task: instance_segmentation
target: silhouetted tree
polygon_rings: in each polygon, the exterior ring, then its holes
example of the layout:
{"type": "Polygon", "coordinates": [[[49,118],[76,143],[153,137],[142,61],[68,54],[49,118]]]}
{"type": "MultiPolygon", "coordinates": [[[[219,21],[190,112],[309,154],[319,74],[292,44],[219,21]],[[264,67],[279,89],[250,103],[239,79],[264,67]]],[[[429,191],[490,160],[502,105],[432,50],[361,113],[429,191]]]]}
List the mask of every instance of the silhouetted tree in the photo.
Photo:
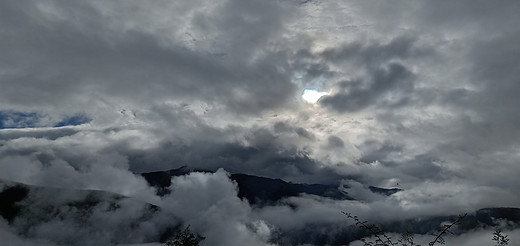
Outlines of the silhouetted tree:
{"type": "MultiPolygon", "coordinates": [[[[370,241],[364,238],[360,239],[364,246],[395,246],[399,244],[392,241],[391,237],[390,237],[379,227],[373,224],[370,224],[366,221],[361,220],[356,216],[350,213],[342,212],[346,216],[354,221],[357,226],[368,231],[375,237],[374,241],[370,241]]],[[[432,241],[428,243],[429,246],[433,246],[437,243],[444,245],[446,240],[442,237],[448,233],[454,234],[450,229],[454,226],[460,224],[467,214],[463,214],[458,216],[458,218],[449,224],[445,225],[440,229],[438,233],[434,235],[435,237],[432,241]]],[[[402,234],[400,239],[397,241],[403,246],[421,246],[414,242],[413,233],[407,232],[402,234]]],[[[504,246],[508,245],[509,240],[505,234],[505,236],[501,234],[501,231],[497,230],[494,234],[493,240],[497,242],[496,246],[504,246]]]]}
{"type": "Polygon", "coordinates": [[[191,228],[189,224],[183,231],[179,233],[172,239],[168,240],[165,244],[167,246],[198,246],[200,242],[204,240],[206,238],[204,237],[199,235],[191,232],[189,228],[191,228]]]}
{"type": "Polygon", "coordinates": [[[500,230],[496,230],[493,234],[493,241],[496,241],[496,246],[504,246],[508,245],[509,242],[508,235],[503,235],[500,230]]]}

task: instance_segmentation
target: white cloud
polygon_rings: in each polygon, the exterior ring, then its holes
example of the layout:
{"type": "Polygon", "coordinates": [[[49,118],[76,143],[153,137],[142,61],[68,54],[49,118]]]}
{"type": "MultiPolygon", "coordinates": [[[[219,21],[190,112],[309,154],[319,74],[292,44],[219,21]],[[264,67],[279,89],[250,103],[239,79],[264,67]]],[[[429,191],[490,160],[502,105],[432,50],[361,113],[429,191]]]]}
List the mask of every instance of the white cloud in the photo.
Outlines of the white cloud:
{"type": "MultiPolygon", "coordinates": [[[[28,115],[17,124],[41,128],[0,130],[0,178],[34,185],[104,190],[135,197],[154,204],[161,202],[144,180],[133,172],[165,170],[186,165],[213,170],[223,168],[230,172],[240,172],[306,183],[337,183],[352,178],[349,191],[367,202],[354,204],[308,198],[293,198],[302,208],[295,211],[281,205],[257,212],[266,224],[256,220],[250,207],[235,198],[236,190],[221,171],[214,175],[197,174],[175,180],[179,188],[173,192],[202,208],[222,209],[214,214],[187,209],[183,218],[216,240],[222,240],[209,225],[219,227],[218,216],[234,217],[225,233],[243,235],[246,240],[261,244],[266,240],[271,223],[280,228],[293,228],[318,221],[337,224],[336,210],[350,207],[363,215],[387,209],[400,216],[407,211],[411,215],[443,214],[456,210],[476,209],[489,206],[520,206],[517,196],[519,165],[518,62],[518,2],[464,1],[432,4],[406,1],[387,3],[360,1],[167,1],[145,2],[91,1],[43,1],[3,2],[0,9],[1,39],[5,48],[0,59],[0,110],[41,116],[40,123],[32,124],[28,115]],[[88,124],[57,129],[45,128],[69,115],[84,114],[93,120],[88,124]],[[404,191],[386,198],[367,193],[366,186],[394,187],[398,182],[404,191]],[[329,92],[311,106],[301,102],[301,93],[307,87],[329,92]],[[229,201],[212,196],[210,190],[217,188],[229,201]],[[200,190],[206,197],[190,193],[190,189],[200,190]],[[285,213],[295,216],[295,222],[286,220],[285,213]],[[236,209],[238,214],[229,214],[228,207],[236,209]],[[208,220],[197,219],[201,212],[208,220]]],[[[15,126],[16,121],[4,118],[6,126],[15,126]]],[[[170,197],[173,207],[183,203],[170,197]]]]}
{"type": "Polygon", "coordinates": [[[237,189],[236,185],[230,181],[227,173],[220,168],[216,173],[212,174],[208,173],[192,173],[188,175],[173,178],[171,187],[172,191],[163,201],[163,208],[176,215],[183,220],[186,225],[190,224],[194,231],[199,233],[207,238],[207,242],[203,242],[203,244],[232,245],[270,245],[265,241],[269,239],[270,229],[263,221],[255,220],[251,215],[251,209],[247,201],[241,200],[237,197],[237,189]]]}

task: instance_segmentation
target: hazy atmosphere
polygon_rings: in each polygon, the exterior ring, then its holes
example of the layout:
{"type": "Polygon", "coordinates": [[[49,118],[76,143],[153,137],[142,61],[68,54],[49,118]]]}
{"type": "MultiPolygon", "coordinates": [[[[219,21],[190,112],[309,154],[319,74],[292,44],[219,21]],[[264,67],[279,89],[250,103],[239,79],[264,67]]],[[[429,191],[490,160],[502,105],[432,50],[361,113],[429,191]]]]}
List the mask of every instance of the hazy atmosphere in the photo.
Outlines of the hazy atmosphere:
{"type": "MultiPolygon", "coordinates": [[[[375,223],[472,212],[483,208],[520,207],[520,1],[326,1],[300,0],[78,1],[0,1],[0,191],[16,182],[35,187],[24,201],[31,208],[11,221],[0,216],[0,244],[13,245],[161,245],[155,234],[177,223],[207,237],[200,245],[304,245],[285,236],[314,229],[328,234],[354,223],[340,212],[350,212],[375,223]],[[331,185],[354,199],[345,200],[302,194],[260,207],[238,197],[239,188],[229,175],[239,173],[298,183],[331,185]],[[47,212],[33,207],[58,206],[84,198],[86,190],[107,191],[98,197],[122,201],[116,211],[96,206],[80,224],[72,214],[39,222],[37,217],[47,212]],[[159,196],[139,173],[170,170],[185,166],[192,170],[208,170],[172,177],[170,193],[159,196]],[[371,192],[370,187],[402,189],[388,196],[371,192]],[[146,205],[158,206],[160,211],[148,215],[146,205]],[[112,193],[133,199],[111,197],[112,193]]],[[[492,232],[477,229],[454,239],[448,245],[492,245],[492,232]]],[[[508,232],[514,245],[520,244],[519,226],[508,232]]]]}

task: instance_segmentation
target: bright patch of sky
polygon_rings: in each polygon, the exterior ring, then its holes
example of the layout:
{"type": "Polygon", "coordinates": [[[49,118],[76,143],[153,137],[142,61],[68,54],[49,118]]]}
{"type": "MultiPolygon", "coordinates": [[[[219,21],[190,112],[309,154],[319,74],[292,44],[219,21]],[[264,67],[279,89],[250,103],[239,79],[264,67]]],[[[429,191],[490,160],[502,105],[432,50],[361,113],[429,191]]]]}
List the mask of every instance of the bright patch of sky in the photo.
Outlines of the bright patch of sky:
{"type": "Polygon", "coordinates": [[[322,92],[312,89],[306,89],[303,91],[302,98],[302,99],[309,103],[313,104],[317,102],[322,97],[328,94],[327,92],[322,92]]]}

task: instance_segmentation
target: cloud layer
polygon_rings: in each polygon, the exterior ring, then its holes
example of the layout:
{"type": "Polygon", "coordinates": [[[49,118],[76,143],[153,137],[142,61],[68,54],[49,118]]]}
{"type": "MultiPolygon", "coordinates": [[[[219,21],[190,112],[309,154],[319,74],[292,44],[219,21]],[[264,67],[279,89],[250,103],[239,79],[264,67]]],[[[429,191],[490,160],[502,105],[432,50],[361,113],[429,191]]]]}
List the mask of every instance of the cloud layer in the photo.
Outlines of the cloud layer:
{"type": "MultiPolygon", "coordinates": [[[[518,174],[520,125],[519,100],[520,54],[519,3],[513,1],[399,2],[266,0],[170,1],[44,1],[12,1],[0,3],[0,47],[0,179],[41,186],[102,190],[120,194],[158,205],[167,201],[172,211],[184,211],[178,215],[214,242],[238,246],[240,240],[260,245],[267,244],[278,228],[291,230],[307,224],[340,223],[337,212],[347,210],[385,220],[405,216],[439,215],[494,206],[520,207],[518,174]],[[291,198],[297,209],[281,205],[257,211],[235,197],[236,190],[224,171],[280,178],[293,182],[343,184],[362,201],[354,204],[307,197],[291,198]],[[174,196],[162,199],[135,173],[176,168],[184,165],[215,171],[225,169],[210,175],[196,174],[174,180],[174,196]],[[371,185],[405,190],[388,197],[372,196],[365,188],[371,185]],[[306,88],[328,93],[315,104],[308,104],[300,97],[306,88]],[[244,235],[236,241],[217,237],[218,233],[244,235]],[[213,206],[220,212],[213,214],[197,214],[213,206]],[[219,216],[233,216],[225,225],[218,224],[219,216]],[[387,215],[378,211],[392,211],[393,216],[387,215]],[[216,233],[214,226],[227,229],[216,233]]],[[[11,237],[9,226],[2,222],[2,233],[11,237]]]]}

